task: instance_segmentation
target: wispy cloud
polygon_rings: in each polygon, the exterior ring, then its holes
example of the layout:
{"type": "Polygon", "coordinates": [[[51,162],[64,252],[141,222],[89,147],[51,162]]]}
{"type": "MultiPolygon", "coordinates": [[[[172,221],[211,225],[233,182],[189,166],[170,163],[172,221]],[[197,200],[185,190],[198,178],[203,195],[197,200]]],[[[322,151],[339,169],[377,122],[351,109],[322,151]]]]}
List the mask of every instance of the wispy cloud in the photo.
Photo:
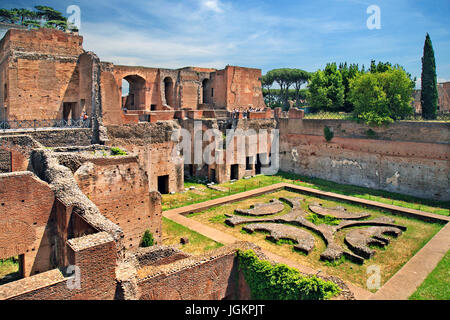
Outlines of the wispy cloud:
{"type": "Polygon", "coordinates": [[[222,9],[222,5],[220,1],[218,0],[201,0],[201,2],[202,6],[217,13],[222,13],[225,11],[222,9]]]}

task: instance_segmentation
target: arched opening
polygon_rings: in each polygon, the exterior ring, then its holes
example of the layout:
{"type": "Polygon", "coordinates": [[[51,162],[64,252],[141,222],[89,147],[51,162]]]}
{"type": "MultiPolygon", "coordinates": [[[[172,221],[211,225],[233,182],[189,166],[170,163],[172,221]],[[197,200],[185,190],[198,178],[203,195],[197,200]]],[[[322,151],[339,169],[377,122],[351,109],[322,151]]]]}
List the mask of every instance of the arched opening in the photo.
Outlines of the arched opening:
{"type": "Polygon", "coordinates": [[[145,79],[137,75],[130,75],[122,78],[122,108],[129,110],[145,110],[146,104],[145,100],[146,98],[145,93],[146,95],[145,79]]]}
{"type": "Polygon", "coordinates": [[[202,82],[202,94],[203,98],[202,99],[202,103],[205,104],[212,103],[211,98],[208,94],[209,90],[209,79],[204,79],[202,82]]]}
{"type": "Polygon", "coordinates": [[[164,80],[164,86],[165,98],[166,104],[172,107],[174,106],[174,94],[173,81],[170,77],[166,77],[164,80]]]}

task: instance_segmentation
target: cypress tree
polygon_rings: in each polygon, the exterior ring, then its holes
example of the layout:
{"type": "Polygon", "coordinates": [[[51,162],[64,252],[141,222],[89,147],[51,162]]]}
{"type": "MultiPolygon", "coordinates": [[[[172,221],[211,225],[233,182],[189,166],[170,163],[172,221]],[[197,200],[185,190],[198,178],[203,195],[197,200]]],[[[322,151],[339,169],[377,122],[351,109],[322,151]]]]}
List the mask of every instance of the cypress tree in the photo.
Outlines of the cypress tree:
{"type": "Polygon", "coordinates": [[[421,95],[422,115],[424,119],[436,119],[437,105],[438,101],[437,78],[436,73],[435,58],[431,40],[429,34],[427,33],[425,42],[424,46],[424,50],[422,60],[422,64],[421,87],[422,85],[421,95]]]}

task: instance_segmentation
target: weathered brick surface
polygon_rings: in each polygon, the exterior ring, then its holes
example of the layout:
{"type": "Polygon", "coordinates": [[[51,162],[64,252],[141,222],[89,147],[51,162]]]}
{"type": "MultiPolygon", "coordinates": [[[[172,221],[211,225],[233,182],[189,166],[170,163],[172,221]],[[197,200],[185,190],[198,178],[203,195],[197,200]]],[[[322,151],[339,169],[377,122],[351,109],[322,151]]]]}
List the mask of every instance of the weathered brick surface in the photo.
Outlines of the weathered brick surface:
{"type": "Polygon", "coordinates": [[[51,257],[52,253],[52,238],[54,234],[53,225],[54,218],[52,215],[52,209],[55,197],[53,192],[45,182],[41,181],[30,172],[16,172],[18,173],[0,174],[0,208],[1,212],[0,229],[0,260],[18,255],[24,255],[23,275],[27,276],[50,269],[52,265],[51,257]]]}
{"type": "Polygon", "coordinates": [[[139,288],[140,296],[136,297],[142,300],[209,300],[232,299],[250,299],[249,290],[245,283],[241,283],[242,277],[238,278],[238,264],[236,256],[236,249],[251,249],[259,251],[257,247],[248,243],[239,242],[235,244],[212,251],[201,256],[195,256],[177,261],[171,264],[155,267],[147,268],[147,273],[144,269],[138,271],[139,277],[137,284],[139,288]]]}
{"type": "Polygon", "coordinates": [[[173,132],[179,129],[179,125],[171,120],[167,122],[148,123],[136,125],[118,126],[108,126],[108,132],[109,138],[108,145],[121,146],[132,154],[137,155],[140,166],[146,171],[148,178],[148,186],[150,191],[158,190],[158,176],[169,175],[169,192],[176,191],[181,191],[183,188],[184,176],[183,163],[178,164],[172,159],[175,143],[170,140],[173,132]]]}
{"type": "Polygon", "coordinates": [[[368,137],[365,132],[369,127],[346,121],[320,120],[316,121],[302,120],[284,120],[280,121],[280,166],[281,170],[324,179],[340,183],[344,183],[441,200],[449,200],[450,196],[448,183],[449,139],[448,124],[397,123],[384,128],[373,128],[375,135],[368,137]],[[323,136],[323,128],[326,125],[334,129],[335,136],[330,142],[326,142],[323,136]]]}
{"type": "Polygon", "coordinates": [[[27,279],[22,279],[0,287],[0,299],[23,300],[107,300],[114,299],[116,288],[115,274],[116,260],[116,248],[114,240],[107,233],[103,232],[79,238],[70,240],[68,244],[70,261],[71,265],[78,267],[81,287],[75,287],[76,281],[70,279],[64,278],[58,270],[52,270],[47,273],[31,277],[27,279]]]}
{"type": "Polygon", "coordinates": [[[116,158],[94,159],[83,164],[74,174],[76,180],[81,190],[90,200],[94,202],[102,214],[113,222],[120,226],[124,233],[124,244],[127,249],[134,249],[139,247],[143,235],[146,229],[151,231],[156,241],[160,243],[161,237],[161,199],[159,195],[149,194],[148,183],[148,179],[145,171],[141,169],[135,157],[118,157],[116,158]]]}

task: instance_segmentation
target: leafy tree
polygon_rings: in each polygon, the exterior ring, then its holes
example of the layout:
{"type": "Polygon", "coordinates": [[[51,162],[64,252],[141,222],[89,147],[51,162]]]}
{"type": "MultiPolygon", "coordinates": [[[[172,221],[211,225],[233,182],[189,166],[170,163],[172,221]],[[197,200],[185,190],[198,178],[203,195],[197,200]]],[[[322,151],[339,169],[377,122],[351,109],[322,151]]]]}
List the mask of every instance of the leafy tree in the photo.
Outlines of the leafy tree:
{"type": "Polygon", "coordinates": [[[431,39],[428,33],[427,33],[424,45],[423,55],[422,59],[422,63],[421,86],[422,86],[421,95],[422,115],[424,119],[436,119],[438,96],[437,84],[436,69],[434,51],[432,45],[431,39]]]}
{"type": "Polygon", "coordinates": [[[11,10],[17,18],[20,25],[21,23],[21,26],[24,22],[30,19],[34,19],[37,18],[37,13],[26,9],[20,8],[22,9],[15,8],[11,10]]]}
{"type": "Polygon", "coordinates": [[[23,22],[23,26],[24,25],[31,29],[38,29],[42,26],[41,25],[40,21],[34,20],[27,20],[23,22]]]}
{"type": "Polygon", "coordinates": [[[0,8],[0,20],[1,22],[10,23],[14,23],[19,19],[16,15],[16,13],[15,11],[2,8],[1,10],[0,8]]]}
{"type": "Polygon", "coordinates": [[[280,89],[280,97],[283,104],[283,105],[288,106],[288,102],[289,90],[290,86],[293,84],[294,80],[291,73],[290,74],[290,69],[284,68],[280,68],[282,69],[274,69],[268,72],[267,74],[273,81],[279,85],[280,89]]]}
{"type": "Polygon", "coordinates": [[[34,6],[37,11],[36,15],[40,18],[42,18],[48,21],[67,21],[67,18],[62,15],[62,13],[52,8],[47,6],[43,6],[39,5],[40,6],[34,6]]]}
{"type": "Polygon", "coordinates": [[[324,110],[325,111],[337,111],[343,108],[344,102],[344,88],[341,74],[337,68],[336,63],[327,64],[327,65],[323,71],[319,70],[311,76],[308,87],[309,91],[308,99],[310,105],[314,111],[324,110]]]}
{"type": "Polygon", "coordinates": [[[391,63],[387,62],[383,62],[379,61],[377,65],[375,62],[375,60],[373,60],[372,59],[371,64],[369,71],[371,73],[380,73],[385,72],[392,69],[393,67],[391,63]]]}
{"type": "Polygon", "coordinates": [[[403,119],[413,113],[413,109],[411,104],[414,85],[407,73],[402,68],[396,67],[392,69],[384,72],[368,73],[362,74],[350,81],[350,86],[349,99],[354,105],[354,116],[358,119],[362,120],[368,124],[380,125],[390,123],[399,119],[403,119]]]}
{"type": "Polygon", "coordinates": [[[262,78],[263,91],[265,92],[265,96],[271,107],[281,104],[287,110],[289,106],[288,100],[291,99],[296,100],[298,104],[303,93],[301,87],[304,84],[308,81],[310,74],[306,71],[300,69],[286,68],[272,69],[265,75],[262,78]],[[271,89],[274,82],[279,85],[280,89],[271,89]],[[294,90],[290,90],[291,86],[293,86],[294,90]]]}
{"type": "Polygon", "coordinates": [[[346,61],[343,65],[342,62],[339,67],[339,70],[341,74],[342,78],[342,83],[344,87],[344,100],[343,111],[348,112],[349,112],[353,111],[354,107],[352,103],[349,100],[350,80],[355,78],[355,77],[361,73],[359,69],[358,64],[350,64],[348,67],[346,61]]]}
{"type": "Polygon", "coordinates": [[[296,105],[298,106],[300,102],[300,94],[301,86],[306,83],[309,80],[310,76],[309,72],[299,69],[293,69],[289,72],[291,73],[291,77],[293,81],[295,92],[295,97],[296,105]]]}
{"type": "Polygon", "coordinates": [[[270,74],[265,74],[267,75],[262,76],[261,81],[263,92],[264,94],[264,91],[268,93],[265,95],[267,102],[268,105],[271,105],[273,101],[272,100],[271,88],[273,84],[274,81],[270,74]]]}
{"type": "Polygon", "coordinates": [[[37,29],[42,27],[47,28],[59,29],[64,31],[68,29],[76,31],[76,28],[69,28],[68,25],[67,18],[62,15],[62,13],[50,7],[46,6],[35,6],[35,11],[30,10],[23,8],[15,8],[10,10],[6,9],[0,9],[0,21],[3,22],[21,25],[29,27],[31,29],[37,29]]]}
{"type": "Polygon", "coordinates": [[[63,30],[64,32],[67,28],[67,23],[66,21],[56,20],[49,20],[51,21],[47,21],[44,25],[45,28],[56,29],[63,30]]]}

